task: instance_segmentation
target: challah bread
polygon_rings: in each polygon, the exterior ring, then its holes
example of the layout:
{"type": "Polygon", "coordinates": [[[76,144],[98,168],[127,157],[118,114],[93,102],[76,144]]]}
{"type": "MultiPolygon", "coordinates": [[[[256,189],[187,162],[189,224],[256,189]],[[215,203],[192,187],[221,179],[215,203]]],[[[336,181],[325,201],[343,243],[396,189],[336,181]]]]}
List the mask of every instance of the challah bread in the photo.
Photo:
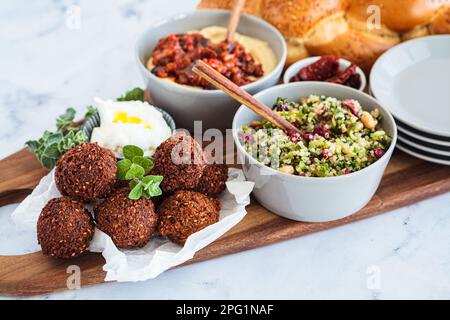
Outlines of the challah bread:
{"type": "MultiPolygon", "coordinates": [[[[286,39],[288,50],[287,65],[302,58],[313,55],[333,54],[354,62],[366,71],[370,69],[377,57],[391,47],[402,41],[418,37],[434,34],[450,33],[450,0],[247,0],[244,8],[244,12],[261,17],[279,29],[286,39]],[[378,12],[380,25],[376,24],[378,12]]],[[[229,9],[233,7],[234,0],[201,0],[198,8],[205,9],[229,9]]]]}

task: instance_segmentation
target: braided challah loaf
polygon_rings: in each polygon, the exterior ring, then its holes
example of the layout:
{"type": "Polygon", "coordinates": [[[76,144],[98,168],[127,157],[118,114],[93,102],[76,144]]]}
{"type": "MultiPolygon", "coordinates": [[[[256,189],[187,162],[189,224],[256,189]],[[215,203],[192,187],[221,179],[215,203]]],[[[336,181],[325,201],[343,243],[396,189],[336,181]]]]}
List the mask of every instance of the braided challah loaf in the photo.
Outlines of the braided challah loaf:
{"type": "MultiPolygon", "coordinates": [[[[287,65],[307,56],[332,54],[352,61],[365,70],[369,70],[378,56],[391,47],[402,41],[427,35],[450,33],[450,0],[247,0],[244,8],[244,12],[261,17],[278,28],[285,38],[288,46],[288,56],[287,65]]],[[[235,1],[231,0],[201,0],[198,8],[203,9],[230,9],[235,1]]]]}

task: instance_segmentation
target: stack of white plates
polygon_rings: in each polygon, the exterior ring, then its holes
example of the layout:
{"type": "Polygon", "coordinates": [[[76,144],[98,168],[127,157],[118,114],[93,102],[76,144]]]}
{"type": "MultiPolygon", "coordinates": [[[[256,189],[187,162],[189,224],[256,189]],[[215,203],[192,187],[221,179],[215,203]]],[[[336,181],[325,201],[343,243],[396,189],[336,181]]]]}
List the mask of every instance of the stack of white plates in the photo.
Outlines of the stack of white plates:
{"type": "Polygon", "coordinates": [[[440,35],[421,38],[405,42],[389,50],[380,57],[373,67],[370,77],[370,87],[372,95],[393,114],[398,126],[398,138],[397,147],[410,155],[429,161],[442,164],[450,165],[450,35],[440,35]]]}

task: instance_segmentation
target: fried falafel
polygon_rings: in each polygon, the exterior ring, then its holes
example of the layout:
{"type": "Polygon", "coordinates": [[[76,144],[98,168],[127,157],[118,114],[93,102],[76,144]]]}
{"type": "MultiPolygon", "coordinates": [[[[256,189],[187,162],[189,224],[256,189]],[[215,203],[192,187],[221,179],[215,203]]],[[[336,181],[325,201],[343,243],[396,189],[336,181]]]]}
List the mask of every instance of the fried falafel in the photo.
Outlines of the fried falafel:
{"type": "Polygon", "coordinates": [[[66,259],[75,257],[86,251],[93,237],[95,229],[93,219],[90,213],[83,207],[82,203],[65,197],[51,199],[44,207],[39,217],[37,225],[37,232],[38,242],[41,246],[43,254],[51,256],[66,259]]]}
{"type": "Polygon", "coordinates": [[[83,143],[66,152],[56,163],[55,172],[55,182],[58,189],[62,195],[71,197],[71,198],[85,202],[89,202],[104,198],[113,191],[116,180],[116,159],[113,153],[109,150],[101,147],[94,143],[83,143]]]}
{"type": "Polygon", "coordinates": [[[188,237],[192,234],[218,221],[221,205],[218,200],[194,191],[185,191],[181,190],[177,192],[165,199],[158,209],[159,219],[160,217],[158,226],[160,235],[166,236],[172,241],[180,245],[184,245],[188,237]]]}
{"type": "Polygon", "coordinates": [[[180,132],[175,134],[157,147],[153,156],[154,168],[151,173],[154,175],[162,175],[164,178],[161,184],[162,192],[169,193],[179,190],[193,190],[198,185],[204,170],[206,163],[202,148],[192,137],[184,133],[180,132]]]}
{"type": "Polygon", "coordinates": [[[212,197],[216,197],[220,195],[224,191],[226,187],[226,182],[228,178],[228,169],[227,165],[223,164],[208,164],[205,168],[202,176],[199,183],[196,188],[196,191],[212,197]]]}
{"type": "Polygon", "coordinates": [[[103,201],[94,207],[95,218],[99,229],[109,235],[117,247],[127,249],[140,248],[146,245],[153,235],[157,228],[157,217],[152,199],[139,198],[139,200],[132,200],[128,198],[130,188],[123,188],[116,191],[103,201]]]}

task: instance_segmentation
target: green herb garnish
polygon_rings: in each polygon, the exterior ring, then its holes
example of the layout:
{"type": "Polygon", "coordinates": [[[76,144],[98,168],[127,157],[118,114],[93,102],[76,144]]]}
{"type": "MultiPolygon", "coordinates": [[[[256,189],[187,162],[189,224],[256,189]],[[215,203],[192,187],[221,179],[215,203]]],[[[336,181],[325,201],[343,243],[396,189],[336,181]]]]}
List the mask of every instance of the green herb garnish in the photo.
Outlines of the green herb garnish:
{"type": "Polygon", "coordinates": [[[117,162],[117,171],[116,175],[118,180],[122,180],[129,181],[129,185],[131,190],[128,197],[133,200],[137,200],[143,197],[147,199],[161,195],[162,191],[159,186],[164,177],[160,176],[152,175],[147,175],[154,166],[153,161],[148,157],[144,156],[144,153],[142,149],[133,145],[127,145],[123,147],[124,159],[117,162]]]}
{"type": "MultiPolygon", "coordinates": [[[[37,140],[30,140],[26,142],[28,149],[33,153],[34,153],[42,165],[46,168],[50,170],[55,166],[57,160],[66,152],[72,148],[88,140],[87,136],[81,131],[81,127],[85,120],[97,112],[97,109],[93,106],[88,106],[83,120],[77,122],[73,122],[77,111],[73,108],[66,109],[65,113],[59,116],[56,120],[56,132],[45,131],[41,138],[37,140]]],[[[117,101],[131,101],[135,100],[144,101],[144,90],[138,87],[136,87],[118,98],[117,101]]],[[[146,160],[136,159],[137,163],[141,162],[140,166],[146,166],[142,162],[146,160]]]]}
{"type": "Polygon", "coordinates": [[[144,90],[138,87],[126,92],[125,95],[121,96],[122,97],[117,98],[117,101],[144,101],[144,90]]]}
{"type": "Polygon", "coordinates": [[[72,108],[67,108],[69,109],[66,109],[65,113],[59,116],[56,120],[56,126],[58,130],[63,130],[70,126],[72,124],[76,114],[76,110],[72,108]]]}
{"type": "Polygon", "coordinates": [[[77,145],[87,141],[87,136],[80,129],[80,124],[72,122],[76,113],[73,108],[68,108],[65,113],[57,118],[56,123],[57,131],[55,132],[45,131],[42,137],[37,140],[32,140],[25,142],[29,150],[36,155],[42,166],[50,170],[55,166],[57,160],[66,152],[77,145]]]}
{"type": "Polygon", "coordinates": [[[90,117],[96,113],[97,111],[97,109],[93,106],[91,105],[86,108],[88,109],[87,112],[85,114],[84,118],[86,118],[90,117]]]}

